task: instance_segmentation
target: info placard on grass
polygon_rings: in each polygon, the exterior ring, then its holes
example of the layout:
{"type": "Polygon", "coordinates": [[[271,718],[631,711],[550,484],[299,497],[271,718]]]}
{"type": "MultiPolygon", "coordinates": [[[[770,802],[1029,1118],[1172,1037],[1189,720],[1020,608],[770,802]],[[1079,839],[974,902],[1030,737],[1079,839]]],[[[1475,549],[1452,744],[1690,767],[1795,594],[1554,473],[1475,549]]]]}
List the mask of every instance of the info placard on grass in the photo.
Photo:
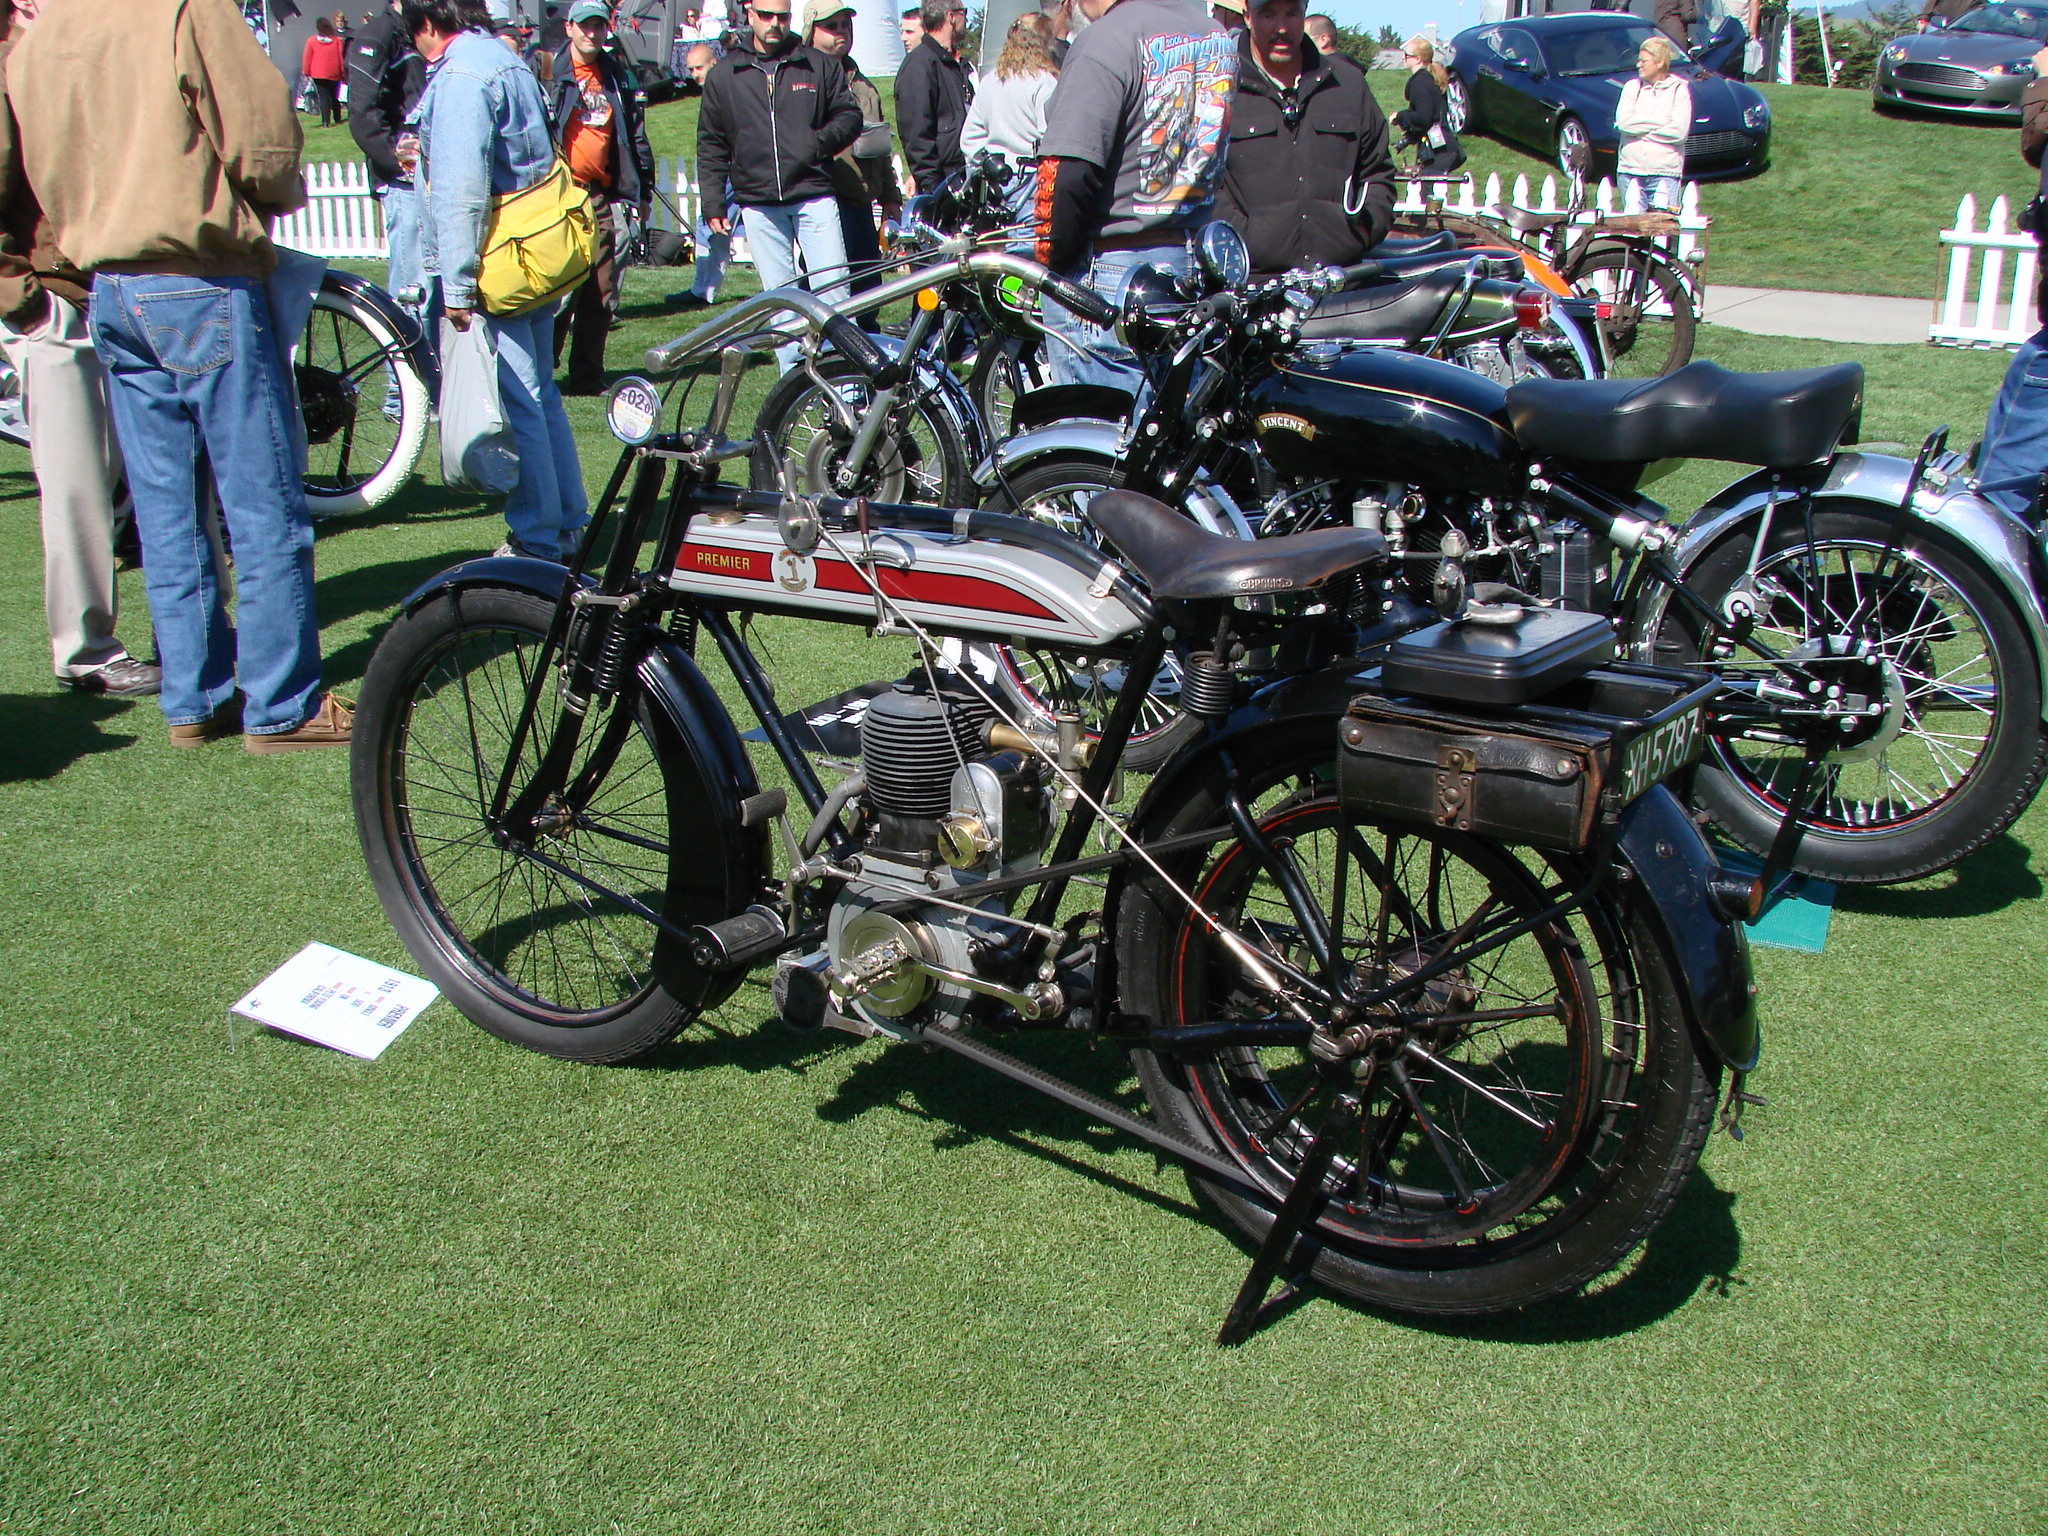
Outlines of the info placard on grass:
{"type": "Polygon", "coordinates": [[[232,1006],[232,1012],[274,1029],[366,1059],[375,1060],[439,994],[431,983],[321,943],[310,943],[232,1006]]]}

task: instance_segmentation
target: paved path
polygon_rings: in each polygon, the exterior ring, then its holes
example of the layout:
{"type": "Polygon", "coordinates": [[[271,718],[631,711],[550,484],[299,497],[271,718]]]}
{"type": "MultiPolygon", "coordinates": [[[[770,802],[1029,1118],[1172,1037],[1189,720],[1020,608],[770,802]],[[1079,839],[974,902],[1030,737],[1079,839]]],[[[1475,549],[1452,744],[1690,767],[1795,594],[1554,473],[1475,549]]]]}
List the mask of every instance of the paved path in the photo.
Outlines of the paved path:
{"type": "Polygon", "coordinates": [[[1934,312],[1931,300],[1737,287],[1710,283],[1706,290],[1704,320],[1755,334],[1855,343],[1926,344],[1934,312]]]}

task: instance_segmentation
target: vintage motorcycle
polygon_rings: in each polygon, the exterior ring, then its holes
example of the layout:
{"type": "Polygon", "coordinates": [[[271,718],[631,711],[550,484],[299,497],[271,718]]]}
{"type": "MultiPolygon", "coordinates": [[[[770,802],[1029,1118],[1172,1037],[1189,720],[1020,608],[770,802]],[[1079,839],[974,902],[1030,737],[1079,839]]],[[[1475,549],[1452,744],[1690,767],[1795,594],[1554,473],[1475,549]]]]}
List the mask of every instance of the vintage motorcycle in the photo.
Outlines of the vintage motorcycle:
{"type": "MultiPolygon", "coordinates": [[[[1860,367],[1740,376],[1701,361],[1659,379],[1500,383],[1410,352],[1307,335],[1315,300],[1281,283],[1193,295],[1156,272],[1135,284],[1122,323],[1152,361],[1153,405],[1125,427],[1079,417],[1018,435],[982,466],[989,504],[1088,535],[1091,501],[1106,487],[1138,489],[1178,504],[1193,518],[1262,535],[1344,524],[1386,533],[1404,597],[1426,607],[1447,575],[1608,617],[1634,658],[1715,666],[1736,690],[1720,709],[1695,794],[1725,832],[1758,854],[1797,832],[1796,868],[1835,881],[1885,884],[1946,869],[1999,834],[2030,802],[2048,765],[2042,682],[2048,626],[2034,583],[2031,530],[1968,487],[1962,462],[1932,438],[1917,462],[1851,451],[1862,400],[1860,367]],[[1694,456],[1757,465],[1678,527],[1636,488],[1655,460],[1694,456]]],[[[1020,643],[999,654],[998,675],[1030,710],[1051,665],[1020,643]]],[[[1117,668],[1087,670],[1099,716],[1126,680],[1117,668]]],[[[1154,718],[1168,716],[1176,678],[1153,678],[1154,718]]],[[[1168,721],[1153,732],[1157,751],[1194,728],[1168,721]]]]}
{"type": "MultiPolygon", "coordinates": [[[[619,1061],[653,1049],[768,967],[783,1021],[944,1049],[1026,1084],[1183,1161],[1204,1195],[1260,1245],[1221,1337],[1246,1336],[1276,1275],[1391,1308],[1440,1316],[1497,1313],[1570,1292],[1620,1261],[1666,1215],[1699,1156],[1723,1074],[1738,1088],[1759,1050],[1741,902],[1664,780],[1687,771],[1716,682],[1705,674],[1615,661],[1608,627],[1583,615],[1535,613],[1517,628],[1444,624],[1410,637],[1381,621],[1384,534],[1345,527],[1256,542],[1213,536],[1145,497],[1105,497],[1096,512],[1131,561],[1127,572],[1055,527],[996,513],[795,497],[719,486],[719,466],[752,451],[725,434],[747,349],[726,343],[769,318],[799,325],[886,384],[890,360],[806,293],[774,290],[647,356],[656,377],[719,358],[707,425],[688,431],[646,379],[617,384],[607,414],[624,447],[574,565],[493,557],[448,569],[413,593],[371,660],[358,714],[351,777],[361,839],[384,908],[418,964],[472,1021],[507,1040],[573,1061],[619,1061]],[[1140,698],[1130,692],[1092,745],[1069,709],[1044,733],[944,657],[948,642],[1017,634],[1150,670],[1178,651],[1201,732],[1130,807],[1118,803],[1119,758],[1140,698]],[[852,772],[823,783],[741,627],[755,614],[787,614],[906,638],[909,670],[867,704],[852,772]],[[1044,1072],[987,1037],[1091,1029],[1128,1049],[1152,1111],[1144,1116],[1044,1072]],[[697,652],[708,638],[791,787],[766,788],[697,652]],[[1300,615],[1263,611],[1273,592],[1314,597],[1300,615]],[[1284,651],[1288,664],[1247,674],[1252,649],[1284,651]]],[[[980,253],[974,272],[1047,280],[1011,256],[980,253]]]]}

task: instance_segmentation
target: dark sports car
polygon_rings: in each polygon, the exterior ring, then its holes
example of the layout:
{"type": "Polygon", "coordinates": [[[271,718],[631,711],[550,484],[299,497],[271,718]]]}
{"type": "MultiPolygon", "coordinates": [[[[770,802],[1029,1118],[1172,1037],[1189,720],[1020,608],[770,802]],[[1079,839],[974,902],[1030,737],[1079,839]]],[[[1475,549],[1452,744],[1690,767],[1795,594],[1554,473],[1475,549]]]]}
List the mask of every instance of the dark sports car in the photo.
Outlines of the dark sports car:
{"type": "Polygon", "coordinates": [[[1906,107],[1957,113],[2011,123],[2020,121],[2022,96],[2035,77],[2031,57],[2048,39],[2048,6],[1996,3],[1979,7],[1949,25],[1896,38],[1883,49],[1873,87],[1873,103],[1877,108],[1906,107]]]}
{"type": "MultiPolygon", "coordinates": [[[[1620,144],[1613,119],[1625,82],[1635,77],[1639,47],[1657,29],[1627,13],[1591,12],[1521,19],[1469,29],[1453,39],[1449,108],[1462,129],[1476,128],[1528,146],[1563,163],[1571,145],[1583,143],[1592,151],[1592,176],[1611,175],[1620,144]]],[[[1767,166],[1771,121],[1768,105],[1757,90],[1715,74],[1682,55],[1671,66],[1689,84],[1695,120],[1684,153],[1687,179],[1716,179],[1756,173],[1767,166]]],[[[1737,24],[1730,37],[1715,34],[1700,56],[1717,63],[1728,50],[1739,60],[1743,40],[1737,24]]]]}

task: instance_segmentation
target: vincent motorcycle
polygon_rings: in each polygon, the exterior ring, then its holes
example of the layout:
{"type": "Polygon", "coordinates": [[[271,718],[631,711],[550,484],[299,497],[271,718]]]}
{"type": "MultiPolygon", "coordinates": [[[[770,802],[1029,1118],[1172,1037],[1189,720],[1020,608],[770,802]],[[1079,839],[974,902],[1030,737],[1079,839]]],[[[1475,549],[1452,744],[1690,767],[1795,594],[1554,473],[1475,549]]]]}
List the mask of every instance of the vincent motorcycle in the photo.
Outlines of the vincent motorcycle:
{"type": "MultiPolygon", "coordinates": [[[[1721,707],[1695,793],[1737,842],[1765,854],[1795,825],[1798,869],[1835,881],[1884,884],[1946,869],[1996,836],[2029,804],[2048,765],[2042,681],[2048,624],[2035,590],[2031,530],[1968,487],[1963,462],[1932,439],[1916,462],[1853,451],[1863,386],[1860,366],[1741,376],[1700,361],[1661,378],[1570,383],[1532,378],[1510,386],[1407,350],[1309,335],[1316,299],[1284,282],[1197,294],[1154,272],[1135,282],[1122,323],[1152,364],[1151,406],[1126,426],[1075,418],[1016,436],[982,467],[990,504],[1086,533],[1091,500],[1109,486],[1157,494],[1198,519],[1266,536],[1337,524],[1374,528],[1389,538],[1397,595],[1427,607],[1446,574],[1607,618],[1637,659],[1710,664],[1736,685],[1743,708],[1721,707]],[[1758,465],[1679,526],[1635,489],[1653,463],[1687,456],[1758,465]],[[1569,409],[1571,430],[1525,427],[1526,416],[1569,409]]],[[[1003,654],[1002,674],[1026,706],[1045,666],[1020,645],[1003,654]]],[[[1096,668],[1098,714],[1124,676],[1096,668]]],[[[1154,679],[1155,713],[1166,714],[1175,679],[1154,679]]]]}

